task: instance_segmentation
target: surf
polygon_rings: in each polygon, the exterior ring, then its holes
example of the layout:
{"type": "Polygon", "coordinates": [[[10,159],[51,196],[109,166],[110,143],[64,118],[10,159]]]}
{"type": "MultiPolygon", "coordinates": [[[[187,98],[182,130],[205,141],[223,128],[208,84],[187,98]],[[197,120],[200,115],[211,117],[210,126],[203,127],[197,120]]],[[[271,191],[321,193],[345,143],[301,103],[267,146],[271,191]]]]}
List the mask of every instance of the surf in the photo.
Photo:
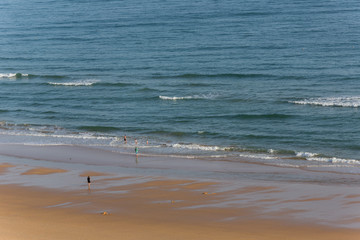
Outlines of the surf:
{"type": "Polygon", "coordinates": [[[356,108],[360,107],[360,96],[354,96],[350,97],[330,97],[312,98],[300,100],[292,101],[289,102],[292,103],[302,105],[310,105],[326,107],[349,107],[356,108]]]}
{"type": "Polygon", "coordinates": [[[162,100],[169,100],[173,101],[182,100],[191,100],[208,99],[214,99],[218,97],[220,95],[216,94],[211,93],[207,94],[199,94],[184,96],[165,96],[161,95],[158,97],[162,100]]]}
{"type": "Polygon", "coordinates": [[[0,78],[16,79],[25,77],[29,77],[30,75],[31,74],[15,73],[0,73],[0,78]]]}
{"type": "Polygon", "coordinates": [[[49,85],[60,86],[71,86],[75,87],[80,86],[91,86],[101,81],[99,80],[94,79],[91,79],[87,80],[81,80],[70,82],[48,82],[49,85]]]}

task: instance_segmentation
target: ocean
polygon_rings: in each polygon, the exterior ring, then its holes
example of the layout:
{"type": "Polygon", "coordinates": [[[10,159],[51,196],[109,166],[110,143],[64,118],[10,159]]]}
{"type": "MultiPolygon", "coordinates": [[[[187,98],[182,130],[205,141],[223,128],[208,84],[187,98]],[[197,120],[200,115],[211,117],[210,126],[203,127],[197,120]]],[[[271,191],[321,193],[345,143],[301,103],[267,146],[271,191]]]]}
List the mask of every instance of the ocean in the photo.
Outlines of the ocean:
{"type": "Polygon", "coordinates": [[[136,138],[140,154],[178,156],[238,161],[243,160],[288,167],[323,167],[354,173],[360,173],[360,111],[360,26],[360,1],[267,1],[201,0],[197,1],[119,0],[94,1],[90,0],[65,0],[49,1],[2,0],[0,7],[0,143],[17,143],[51,145],[58,144],[84,145],[122,152],[133,152],[136,138]],[[125,134],[128,140],[126,145],[122,139],[125,134]]]}

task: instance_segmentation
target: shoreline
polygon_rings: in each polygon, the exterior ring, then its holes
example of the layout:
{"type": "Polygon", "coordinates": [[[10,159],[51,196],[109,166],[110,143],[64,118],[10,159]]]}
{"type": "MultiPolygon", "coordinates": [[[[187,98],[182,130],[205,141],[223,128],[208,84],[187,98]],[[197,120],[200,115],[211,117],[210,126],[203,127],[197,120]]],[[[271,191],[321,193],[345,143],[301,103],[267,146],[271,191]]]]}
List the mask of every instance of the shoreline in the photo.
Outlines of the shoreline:
{"type": "MultiPolygon", "coordinates": [[[[105,152],[89,148],[66,148],[62,146],[35,148],[17,146],[18,152],[10,152],[15,149],[7,148],[12,157],[4,155],[5,150],[0,148],[0,188],[4,197],[0,200],[1,224],[6,227],[7,239],[25,239],[19,235],[20,223],[26,226],[20,231],[38,240],[35,233],[45,222],[48,228],[43,238],[63,239],[58,231],[64,231],[68,228],[76,228],[80,231],[73,230],[66,236],[75,239],[95,239],[101,236],[121,237],[123,239],[153,239],[178,237],[174,239],[278,239],[284,237],[288,239],[357,239],[360,234],[360,222],[359,215],[360,197],[355,184],[347,184],[360,176],[356,175],[343,176],[343,183],[330,183],[313,181],[305,182],[270,180],[247,176],[266,174],[292,175],[302,173],[300,169],[279,168],[243,163],[237,163],[239,178],[222,176],[234,174],[228,170],[235,165],[220,165],[216,162],[210,162],[185,159],[180,162],[170,161],[164,164],[164,159],[149,158],[140,156],[137,163],[132,155],[105,152]],[[87,190],[86,176],[92,176],[91,192],[87,190]],[[100,156],[106,164],[102,165],[94,161],[100,156]],[[103,227],[97,232],[91,231],[99,225],[103,227]],[[126,226],[127,232],[124,237],[122,226],[126,226]],[[67,158],[68,154],[73,156],[72,161],[67,158]],[[63,158],[63,162],[59,162],[55,158],[63,158]],[[36,217],[35,224],[30,216],[36,217]],[[89,160],[84,162],[76,161],[83,159],[89,160]],[[82,233],[85,237],[75,237],[82,233]],[[46,159],[51,152],[52,158],[46,159]],[[147,230],[139,230],[144,226],[147,230]]],[[[323,173],[321,177],[333,177],[333,173],[323,173]]],[[[319,173],[306,172],[305,176],[319,173]]]]}
{"type": "Polygon", "coordinates": [[[94,146],[75,145],[63,144],[20,144],[2,143],[0,146],[0,156],[6,156],[11,158],[26,159],[30,159],[36,161],[40,161],[42,165],[45,163],[51,167],[63,164],[68,166],[80,164],[97,168],[103,168],[107,171],[128,169],[138,174],[143,174],[144,169],[152,175],[162,175],[170,177],[176,176],[182,178],[216,179],[233,181],[246,180],[256,180],[282,182],[305,183],[311,182],[326,185],[338,185],[357,186],[360,179],[360,168],[356,165],[345,167],[338,164],[322,166],[299,166],[276,164],[241,157],[234,158],[230,157],[223,157],[215,158],[203,156],[202,155],[189,157],[180,155],[157,155],[144,153],[136,154],[132,152],[119,152],[94,146]]]}

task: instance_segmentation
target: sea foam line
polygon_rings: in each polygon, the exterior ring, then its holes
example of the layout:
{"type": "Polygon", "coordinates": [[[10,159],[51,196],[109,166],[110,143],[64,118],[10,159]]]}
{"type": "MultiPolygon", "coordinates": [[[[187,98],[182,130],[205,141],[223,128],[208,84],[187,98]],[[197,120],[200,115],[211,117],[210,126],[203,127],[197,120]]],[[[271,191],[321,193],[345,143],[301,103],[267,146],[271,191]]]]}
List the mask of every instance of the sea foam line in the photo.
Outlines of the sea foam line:
{"type": "Polygon", "coordinates": [[[229,149],[225,147],[212,146],[208,146],[196,144],[183,144],[175,143],[177,144],[172,144],[171,147],[176,148],[185,149],[194,150],[211,151],[225,151],[229,149]]]}
{"type": "Polygon", "coordinates": [[[346,159],[334,157],[324,157],[319,155],[319,154],[307,152],[297,152],[296,155],[298,157],[302,157],[304,158],[308,161],[324,162],[329,163],[340,163],[345,164],[343,163],[350,164],[360,164],[360,162],[359,160],[351,159],[346,159]]]}
{"type": "Polygon", "coordinates": [[[49,82],[47,83],[51,85],[62,86],[90,86],[98,82],[100,82],[100,80],[92,79],[88,79],[90,80],[83,80],[71,82],[49,82]]]}
{"type": "Polygon", "coordinates": [[[76,135],[77,134],[64,134],[48,133],[50,134],[33,131],[35,132],[31,133],[33,132],[24,132],[6,131],[0,131],[0,135],[1,134],[12,136],[22,136],[41,137],[48,137],[53,138],[74,139],[93,140],[91,139],[98,140],[112,140],[117,137],[107,136],[101,136],[93,135],[90,133],[80,133],[76,135]]]}
{"type": "Polygon", "coordinates": [[[13,78],[28,77],[29,75],[30,74],[15,73],[0,73],[0,78],[13,78]]]}
{"type": "Polygon", "coordinates": [[[219,95],[215,94],[212,94],[213,93],[209,94],[201,94],[197,95],[183,96],[174,96],[172,97],[168,96],[164,96],[160,95],[159,98],[163,100],[170,100],[174,101],[179,100],[199,99],[213,99],[217,97],[219,95]]]}
{"type": "Polygon", "coordinates": [[[360,107],[360,97],[356,96],[352,96],[354,97],[331,97],[317,98],[313,98],[296,101],[288,101],[291,103],[303,105],[312,105],[328,107],[353,107],[355,108],[360,107]]]}

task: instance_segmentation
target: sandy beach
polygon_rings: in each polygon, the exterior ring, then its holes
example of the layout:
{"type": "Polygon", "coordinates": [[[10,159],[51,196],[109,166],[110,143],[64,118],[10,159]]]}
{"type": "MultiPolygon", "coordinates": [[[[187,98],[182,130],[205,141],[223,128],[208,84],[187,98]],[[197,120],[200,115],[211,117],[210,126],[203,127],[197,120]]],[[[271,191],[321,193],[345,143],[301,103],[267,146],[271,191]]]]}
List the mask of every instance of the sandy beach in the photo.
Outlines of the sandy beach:
{"type": "MultiPolygon", "coordinates": [[[[200,172],[202,161],[185,159],[182,163],[163,164],[164,159],[151,157],[120,154],[96,149],[68,146],[46,146],[0,145],[0,192],[0,239],[16,240],[21,239],[173,239],[347,239],[359,239],[360,235],[359,225],[360,221],[359,216],[360,195],[356,191],[356,186],[350,183],[359,177],[338,174],[345,184],[334,183],[265,181],[253,179],[238,181],[203,177],[215,170],[210,168],[200,172]],[[198,177],[184,174],[183,169],[189,168],[189,161],[193,162],[195,171],[199,172],[198,177]],[[86,176],[92,177],[91,191],[87,189],[86,176]],[[102,165],[94,161],[100,157],[106,164],[102,165]],[[65,154],[48,154],[53,153],[62,152],[65,154]]],[[[257,169],[257,173],[270,171],[274,174],[296,173],[304,170],[297,169],[277,168],[241,163],[242,174],[246,174],[257,169]]]]}
{"type": "Polygon", "coordinates": [[[80,1],[59,0],[53,1],[2,0],[0,7],[0,240],[254,240],[360,240],[360,101],[359,28],[360,1],[246,1],[134,0],[80,1]]]}

